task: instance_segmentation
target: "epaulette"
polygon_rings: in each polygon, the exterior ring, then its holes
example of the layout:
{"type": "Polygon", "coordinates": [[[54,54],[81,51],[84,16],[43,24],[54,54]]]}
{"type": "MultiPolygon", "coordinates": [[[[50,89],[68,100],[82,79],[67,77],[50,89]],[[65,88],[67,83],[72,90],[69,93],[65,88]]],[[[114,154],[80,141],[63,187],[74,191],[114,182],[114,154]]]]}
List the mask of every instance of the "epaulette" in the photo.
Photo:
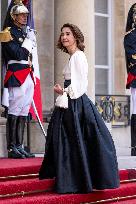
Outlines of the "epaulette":
{"type": "Polygon", "coordinates": [[[134,28],[125,33],[125,35],[127,35],[133,31],[134,30],[136,29],[134,28]]]}
{"type": "Polygon", "coordinates": [[[10,32],[10,27],[5,28],[3,31],[0,32],[0,42],[8,42],[12,40],[13,40],[13,39],[10,32]]]}

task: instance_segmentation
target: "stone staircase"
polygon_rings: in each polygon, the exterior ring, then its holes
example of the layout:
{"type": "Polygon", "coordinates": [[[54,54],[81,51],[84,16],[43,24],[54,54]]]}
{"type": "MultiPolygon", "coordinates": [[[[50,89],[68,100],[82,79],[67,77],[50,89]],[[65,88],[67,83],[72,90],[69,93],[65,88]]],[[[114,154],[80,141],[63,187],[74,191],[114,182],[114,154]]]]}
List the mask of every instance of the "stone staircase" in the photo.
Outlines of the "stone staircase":
{"type": "MultiPolygon", "coordinates": [[[[136,158],[135,156],[131,156],[131,147],[130,149],[131,143],[130,130],[130,126],[122,128],[113,128],[110,130],[116,147],[116,150],[118,159],[119,169],[134,168],[136,168],[136,158]],[[125,137],[124,139],[124,135],[125,133],[125,137]]],[[[38,123],[34,121],[33,120],[30,124],[29,130],[30,138],[30,148],[31,152],[35,153],[38,155],[43,156],[45,148],[45,139],[38,123]]],[[[6,142],[6,119],[2,117],[0,117],[0,157],[7,157],[6,142]]],[[[25,136],[24,146],[27,146],[27,129],[26,127],[25,134],[24,138],[25,136]]],[[[48,123],[44,122],[43,124],[45,131],[47,131],[48,123]]],[[[49,122],[50,113],[48,117],[46,117],[46,121],[49,122]]]]}

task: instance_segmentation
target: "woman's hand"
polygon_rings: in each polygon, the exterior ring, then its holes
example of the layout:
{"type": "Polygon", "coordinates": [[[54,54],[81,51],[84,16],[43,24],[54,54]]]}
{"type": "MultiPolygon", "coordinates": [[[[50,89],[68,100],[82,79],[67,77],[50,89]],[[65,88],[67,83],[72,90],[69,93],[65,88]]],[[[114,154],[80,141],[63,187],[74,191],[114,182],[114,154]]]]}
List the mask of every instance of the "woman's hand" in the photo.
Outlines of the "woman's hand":
{"type": "Polygon", "coordinates": [[[57,83],[54,87],[54,91],[57,93],[62,95],[63,94],[63,90],[62,87],[58,84],[57,83]]]}

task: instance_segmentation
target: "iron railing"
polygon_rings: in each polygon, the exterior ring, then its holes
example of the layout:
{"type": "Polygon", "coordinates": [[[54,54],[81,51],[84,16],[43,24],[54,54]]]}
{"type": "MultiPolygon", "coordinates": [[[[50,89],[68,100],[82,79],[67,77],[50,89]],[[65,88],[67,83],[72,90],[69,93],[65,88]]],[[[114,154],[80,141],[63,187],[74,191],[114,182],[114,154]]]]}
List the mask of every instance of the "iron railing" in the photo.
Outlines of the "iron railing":
{"type": "Polygon", "coordinates": [[[96,101],[95,103],[98,110],[102,116],[103,120],[107,122],[111,122],[112,124],[112,126],[128,126],[130,123],[130,96],[128,95],[96,95],[95,100],[96,101]]]}

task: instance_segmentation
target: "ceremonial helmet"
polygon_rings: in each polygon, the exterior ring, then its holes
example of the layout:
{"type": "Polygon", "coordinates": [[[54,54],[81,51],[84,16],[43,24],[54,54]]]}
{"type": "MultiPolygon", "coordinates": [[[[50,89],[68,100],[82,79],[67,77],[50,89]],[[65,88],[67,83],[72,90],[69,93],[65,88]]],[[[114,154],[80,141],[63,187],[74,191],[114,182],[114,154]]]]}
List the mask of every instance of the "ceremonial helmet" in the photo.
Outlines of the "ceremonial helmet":
{"type": "Polygon", "coordinates": [[[126,28],[126,32],[128,32],[130,30],[135,26],[136,26],[136,3],[132,5],[128,13],[127,21],[126,28]]]}
{"type": "Polygon", "coordinates": [[[27,8],[27,7],[22,4],[18,4],[16,5],[15,5],[11,8],[10,13],[11,16],[14,20],[14,15],[17,15],[22,13],[29,14],[29,12],[27,8]]]}

